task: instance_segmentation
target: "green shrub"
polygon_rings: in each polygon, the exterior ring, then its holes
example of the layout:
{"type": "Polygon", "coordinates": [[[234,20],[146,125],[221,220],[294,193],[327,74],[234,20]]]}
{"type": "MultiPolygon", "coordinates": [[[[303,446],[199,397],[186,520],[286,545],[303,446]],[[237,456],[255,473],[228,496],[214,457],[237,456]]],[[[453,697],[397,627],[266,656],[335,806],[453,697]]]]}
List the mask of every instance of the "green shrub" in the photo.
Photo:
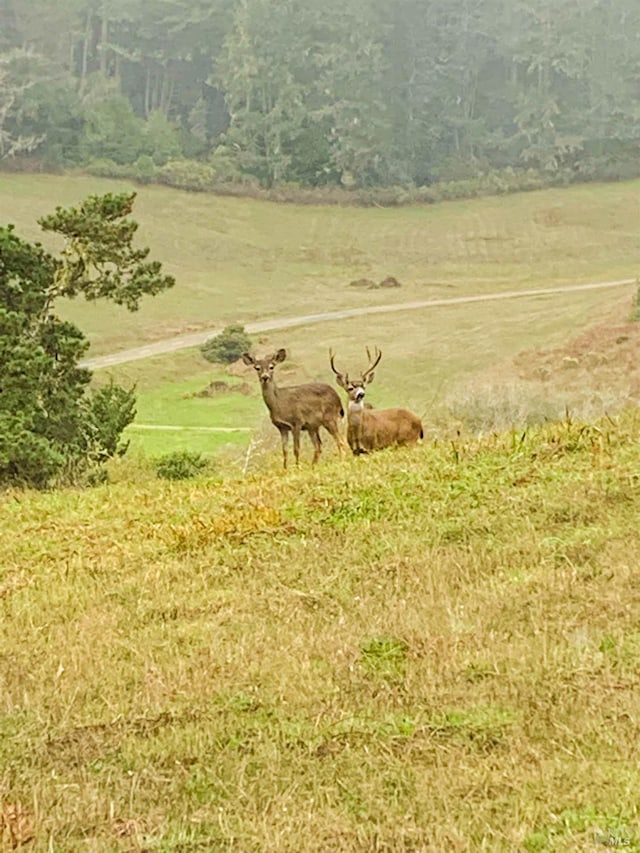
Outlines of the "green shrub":
{"type": "Polygon", "coordinates": [[[137,180],[137,166],[133,164],[120,164],[108,158],[99,158],[90,161],[84,168],[88,173],[97,177],[102,177],[137,180]]]}
{"type": "Polygon", "coordinates": [[[193,478],[203,471],[210,464],[207,460],[203,458],[201,453],[182,450],[166,454],[158,458],[155,465],[157,477],[169,480],[181,480],[193,478]]]}
{"type": "Polygon", "coordinates": [[[145,184],[153,181],[156,175],[156,166],[152,157],[148,154],[144,154],[137,159],[134,165],[134,169],[135,179],[141,183],[145,184]]]}
{"type": "Polygon", "coordinates": [[[157,170],[157,179],[159,183],[181,189],[195,191],[203,191],[212,190],[216,183],[216,173],[214,168],[206,163],[190,160],[171,160],[157,170]]]}
{"type": "Polygon", "coordinates": [[[226,327],[218,335],[207,340],[201,347],[201,352],[205,359],[211,362],[230,364],[239,359],[243,353],[251,348],[251,339],[242,325],[233,324],[226,327]]]}

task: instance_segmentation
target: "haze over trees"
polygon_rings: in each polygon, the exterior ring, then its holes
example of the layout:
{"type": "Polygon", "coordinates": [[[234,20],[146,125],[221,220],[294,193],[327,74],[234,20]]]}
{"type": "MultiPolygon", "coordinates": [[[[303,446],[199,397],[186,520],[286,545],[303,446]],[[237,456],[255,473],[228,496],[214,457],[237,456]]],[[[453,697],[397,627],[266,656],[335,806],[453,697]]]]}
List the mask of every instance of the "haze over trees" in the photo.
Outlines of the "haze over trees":
{"type": "Polygon", "coordinates": [[[213,180],[278,185],[369,187],[391,185],[420,186],[433,181],[472,178],[488,171],[534,169],[551,179],[623,178],[639,172],[640,118],[637,93],[640,82],[640,5],[634,0],[412,0],[324,0],[137,0],[0,0],[0,160],[48,169],[82,165],[104,174],[128,168],[133,177],[204,189],[213,180]]]}

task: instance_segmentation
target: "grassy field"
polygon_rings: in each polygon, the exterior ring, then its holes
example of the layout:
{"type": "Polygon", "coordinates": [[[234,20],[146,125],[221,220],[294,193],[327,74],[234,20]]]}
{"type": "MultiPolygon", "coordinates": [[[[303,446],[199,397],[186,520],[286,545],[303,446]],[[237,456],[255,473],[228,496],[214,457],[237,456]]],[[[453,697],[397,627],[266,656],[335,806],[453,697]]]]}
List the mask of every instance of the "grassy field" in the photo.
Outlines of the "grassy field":
{"type": "MultiPolygon", "coordinates": [[[[636,276],[640,262],[640,241],[637,230],[639,181],[622,184],[595,185],[390,210],[285,205],[186,193],[159,187],[140,187],[135,214],[141,225],[140,237],[179,279],[175,290],[149,301],[134,315],[112,306],[79,302],[60,307],[87,332],[96,355],[193,329],[325,310],[636,276]],[[394,275],[404,286],[396,289],[364,290],[349,287],[349,281],[365,276],[378,282],[387,275],[394,275]]],[[[385,354],[370,394],[375,405],[407,405],[423,416],[427,425],[441,419],[437,410],[486,368],[503,363],[529,348],[557,346],[598,319],[631,303],[630,291],[598,291],[438,308],[330,322],[259,336],[255,344],[257,351],[286,346],[294,369],[283,372],[281,381],[331,380],[326,352],[332,345],[348,371],[362,370],[365,345],[379,345],[385,354]]],[[[231,393],[207,399],[190,397],[219,374],[194,351],[144,360],[101,372],[96,381],[112,376],[125,383],[137,382],[139,397],[137,427],[129,431],[132,451],[152,455],[187,448],[213,454],[226,446],[247,447],[247,432],[218,433],[194,427],[241,427],[264,432],[265,411],[252,375],[241,377],[255,388],[252,397],[231,393]],[[184,427],[179,430],[144,430],[144,425],[184,427]]],[[[0,221],[14,221],[27,237],[38,237],[37,217],[59,205],[73,204],[88,194],[129,188],[124,183],[84,177],[0,175],[0,221]]],[[[572,404],[574,390],[569,384],[557,405],[572,404]]]]}
{"type": "MultiPolygon", "coordinates": [[[[317,380],[333,383],[328,360],[328,347],[335,347],[339,366],[355,374],[366,366],[365,344],[381,346],[384,356],[368,395],[376,407],[404,404],[420,414],[428,430],[437,431],[448,413],[461,413],[461,400],[474,399],[465,405],[479,413],[500,412],[509,389],[498,378],[489,389],[482,378],[483,371],[509,361],[522,352],[537,347],[550,347],[565,343],[573,334],[604,317],[623,318],[628,315],[632,288],[621,291],[602,291],[519,299],[512,302],[463,305],[385,316],[336,321],[261,336],[255,346],[260,353],[286,345],[291,357],[279,370],[280,384],[317,380]]],[[[109,377],[126,385],[138,385],[138,422],[157,425],[247,427],[269,441],[269,432],[264,426],[267,415],[252,368],[229,375],[205,361],[195,349],[148,359],[97,372],[99,382],[109,377]],[[234,385],[245,382],[252,396],[231,393],[211,398],[188,397],[215,379],[234,385]]],[[[184,448],[214,454],[226,445],[245,446],[250,438],[246,433],[159,432],[130,430],[132,449],[152,455],[184,448]]],[[[586,382],[574,383],[571,375],[557,371],[567,381],[541,409],[538,399],[522,399],[514,423],[529,414],[562,414],[566,406],[575,411],[581,410],[586,382]]],[[[278,445],[278,434],[272,426],[271,447],[278,445]]],[[[610,411],[618,408],[607,398],[610,411]]]]}
{"type": "Polygon", "coordinates": [[[172,485],[146,480],[50,494],[16,493],[3,496],[0,518],[0,847],[46,851],[515,851],[597,851],[607,845],[640,851],[638,744],[640,740],[640,526],[640,419],[637,412],[591,425],[566,422],[470,442],[428,442],[412,451],[391,451],[282,475],[271,456],[258,475],[221,482],[212,477],[172,485]]]}
{"type": "MultiPolygon", "coordinates": [[[[298,206],[189,193],[158,187],[139,187],[134,217],[140,222],[140,238],[179,280],[174,290],[146,302],[136,315],[110,305],[72,303],[63,310],[85,330],[92,343],[93,355],[131,346],[192,329],[364,305],[588,281],[635,277],[640,261],[640,241],[637,230],[640,181],[626,183],[583,186],[501,197],[390,209],[298,206]],[[391,274],[404,285],[397,289],[361,290],[349,287],[350,281],[365,276],[377,282],[391,274]]],[[[129,189],[126,183],[85,177],[0,174],[0,222],[14,221],[24,236],[38,237],[37,217],[60,205],[74,204],[90,193],[129,189]]],[[[360,327],[368,337],[376,328],[377,318],[360,327]]],[[[400,337],[403,319],[392,320],[400,337]]],[[[509,306],[491,309],[510,316],[509,306]]]]}

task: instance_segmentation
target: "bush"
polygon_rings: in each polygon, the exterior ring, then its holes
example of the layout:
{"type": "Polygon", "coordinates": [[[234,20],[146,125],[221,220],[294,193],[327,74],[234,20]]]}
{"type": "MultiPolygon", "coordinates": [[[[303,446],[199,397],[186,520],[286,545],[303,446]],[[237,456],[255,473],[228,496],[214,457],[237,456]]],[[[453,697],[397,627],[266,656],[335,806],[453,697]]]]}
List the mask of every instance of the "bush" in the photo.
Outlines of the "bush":
{"type": "Polygon", "coordinates": [[[205,359],[211,362],[229,364],[239,359],[243,353],[251,348],[251,339],[242,325],[235,324],[228,326],[218,335],[206,341],[201,347],[201,352],[205,359]]]}
{"type": "Polygon", "coordinates": [[[156,473],[158,478],[170,480],[181,480],[193,478],[203,471],[209,464],[207,460],[203,458],[201,453],[183,450],[165,454],[156,461],[156,473]]]}
{"type": "Polygon", "coordinates": [[[171,160],[157,170],[157,179],[159,183],[181,189],[195,191],[205,191],[214,189],[216,182],[216,173],[213,167],[205,163],[189,160],[171,160]]]}
{"type": "Polygon", "coordinates": [[[150,155],[146,154],[140,156],[136,161],[134,165],[133,172],[135,179],[142,184],[146,184],[152,182],[156,175],[156,167],[153,159],[150,155]]]}

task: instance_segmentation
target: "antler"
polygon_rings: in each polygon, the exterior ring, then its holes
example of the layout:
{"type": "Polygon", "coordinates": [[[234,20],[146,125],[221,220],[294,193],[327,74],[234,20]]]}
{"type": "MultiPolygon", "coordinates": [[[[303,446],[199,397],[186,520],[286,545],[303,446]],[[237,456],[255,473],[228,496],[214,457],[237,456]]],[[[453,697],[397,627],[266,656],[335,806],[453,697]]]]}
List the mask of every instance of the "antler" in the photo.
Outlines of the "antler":
{"type": "Polygon", "coordinates": [[[364,380],[374,371],[374,370],[380,361],[382,354],[381,349],[380,351],[376,345],[375,350],[375,362],[368,347],[366,347],[366,350],[370,365],[362,374],[364,380]]]}
{"type": "Polygon", "coordinates": [[[335,354],[332,348],[329,350],[330,360],[330,364],[333,371],[337,376],[341,376],[342,374],[336,369],[335,364],[335,354]]]}
{"type": "Polygon", "coordinates": [[[334,373],[338,378],[338,384],[344,387],[344,384],[348,382],[348,378],[347,374],[343,374],[338,371],[335,366],[335,354],[332,348],[329,350],[330,360],[330,364],[332,369],[334,373]]]}

